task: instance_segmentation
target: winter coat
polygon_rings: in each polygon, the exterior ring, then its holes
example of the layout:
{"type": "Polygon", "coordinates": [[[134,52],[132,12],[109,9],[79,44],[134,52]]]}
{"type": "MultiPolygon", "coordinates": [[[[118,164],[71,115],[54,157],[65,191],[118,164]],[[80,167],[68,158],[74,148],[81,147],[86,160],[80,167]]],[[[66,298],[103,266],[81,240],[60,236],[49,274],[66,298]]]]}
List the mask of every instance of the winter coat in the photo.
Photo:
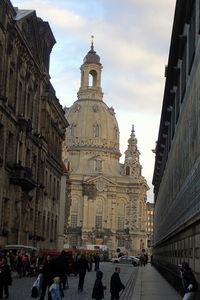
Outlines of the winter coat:
{"type": "Polygon", "coordinates": [[[58,283],[54,283],[50,286],[49,290],[51,294],[52,298],[52,300],[61,300],[62,298],[59,284],[58,283]]]}
{"type": "Polygon", "coordinates": [[[43,278],[43,283],[49,285],[53,282],[53,278],[55,277],[55,263],[51,260],[48,262],[47,260],[44,264],[44,266],[42,270],[43,278]]]}
{"type": "Polygon", "coordinates": [[[86,274],[86,271],[89,271],[88,260],[87,262],[86,258],[82,258],[82,256],[78,261],[77,263],[78,271],[79,274],[86,274]]]}
{"type": "Polygon", "coordinates": [[[10,285],[12,280],[11,275],[10,269],[8,264],[3,264],[5,265],[0,265],[0,284],[3,285],[10,285]]]}
{"type": "Polygon", "coordinates": [[[122,283],[118,273],[116,272],[115,271],[111,277],[110,287],[110,291],[113,296],[118,296],[120,291],[123,289],[125,289],[125,287],[122,283]]]}
{"type": "Polygon", "coordinates": [[[105,291],[106,287],[104,287],[102,283],[102,278],[103,274],[100,270],[98,273],[97,271],[97,277],[94,284],[92,295],[92,299],[97,299],[99,300],[104,298],[104,289],[105,291]]]}
{"type": "Polygon", "coordinates": [[[59,276],[65,274],[67,274],[69,272],[68,261],[67,254],[63,252],[57,257],[57,258],[55,262],[56,270],[56,275],[59,276]]]}

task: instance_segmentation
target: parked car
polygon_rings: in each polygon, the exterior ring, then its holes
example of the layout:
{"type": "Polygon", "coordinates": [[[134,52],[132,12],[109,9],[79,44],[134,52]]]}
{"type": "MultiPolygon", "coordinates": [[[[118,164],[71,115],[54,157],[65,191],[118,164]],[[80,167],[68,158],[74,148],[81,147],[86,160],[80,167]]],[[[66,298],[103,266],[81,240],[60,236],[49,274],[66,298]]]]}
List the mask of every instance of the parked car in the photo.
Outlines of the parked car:
{"type": "Polygon", "coordinates": [[[139,258],[138,258],[134,256],[122,256],[118,258],[114,257],[116,258],[112,258],[112,262],[116,263],[127,264],[133,264],[134,266],[138,266],[140,262],[139,258]]]}
{"type": "Polygon", "coordinates": [[[133,261],[134,262],[132,262],[134,266],[139,266],[140,264],[140,258],[136,256],[130,256],[133,261]]]}

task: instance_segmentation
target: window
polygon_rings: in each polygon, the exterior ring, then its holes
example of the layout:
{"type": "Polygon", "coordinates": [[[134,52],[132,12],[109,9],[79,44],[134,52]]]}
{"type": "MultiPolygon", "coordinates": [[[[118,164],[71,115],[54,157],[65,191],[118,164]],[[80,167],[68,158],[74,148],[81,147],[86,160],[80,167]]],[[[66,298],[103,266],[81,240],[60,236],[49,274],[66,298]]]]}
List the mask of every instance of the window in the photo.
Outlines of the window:
{"type": "Polygon", "coordinates": [[[78,200],[76,199],[75,198],[72,202],[71,212],[74,213],[74,212],[78,212],[78,200]]]}
{"type": "Polygon", "coordinates": [[[98,200],[96,206],[96,214],[102,214],[103,210],[103,205],[102,200],[98,200]]]}
{"type": "Polygon", "coordinates": [[[182,61],[181,72],[181,103],[183,100],[186,87],[186,48],[185,48],[182,61]]]}
{"type": "Polygon", "coordinates": [[[10,70],[9,79],[8,94],[8,101],[9,105],[13,107],[14,109],[15,98],[14,100],[15,96],[14,98],[15,85],[14,72],[12,68],[10,70]]]}
{"type": "Polygon", "coordinates": [[[124,228],[124,217],[119,216],[118,219],[118,228],[119,230],[123,230],[124,228]]]}
{"type": "Polygon", "coordinates": [[[195,51],[195,22],[196,14],[195,16],[196,11],[195,9],[195,5],[193,4],[191,19],[190,23],[189,32],[189,72],[190,72],[192,65],[193,60],[195,51]]]}
{"type": "Polygon", "coordinates": [[[93,87],[97,86],[97,72],[95,70],[91,70],[89,74],[89,87],[93,87]]]}
{"type": "Polygon", "coordinates": [[[96,159],[96,169],[97,171],[101,171],[102,169],[102,160],[100,159],[96,159]]]}
{"type": "Polygon", "coordinates": [[[0,135],[1,139],[0,148],[0,165],[2,160],[3,162],[4,154],[4,125],[3,127],[0,123],[0,135]]]}
{"type": "Polygon", "coordinates": [[[78,216],[76,214],[72,214],[71,217],[71,227],[73,228],[77,227],[78,220],[78,216]]]}
{"type": "Polygon", "coordinates": [[[97,229],[101,229],[102,227],[102,216],[100,215],[96,215],[96,219],[95,226],[97,229]]]}
{"type": "Polygon", "coordinates": [[[123,230],[124,228],[125,211],[125,206],[123,202],[119,202],[121,203],[118,203],[118,228],[119,230],[123,230]]]}
{"type": "Polygon", "coordinates": [[[75,136],[76,125],[74,124],[72,124],[70,128],[71,134],[71,136],[75,136]]]}
{"type": "Polygon", "coordinates": [[[6,161],[7,163],[12,164],[13,160],[14,162],[14,158],[13,156],[15,152],[13,148],[14,142],[14,136],[10,131],[8,134],[7,142],[6,157],[6,161]]]}
{"type": "Polygon", "coordinates": [[[71,246],[72,247],[73,247],[77,246],[78,240],[77,241],[77,236],[71,236],[70,240],[71,246]]]}

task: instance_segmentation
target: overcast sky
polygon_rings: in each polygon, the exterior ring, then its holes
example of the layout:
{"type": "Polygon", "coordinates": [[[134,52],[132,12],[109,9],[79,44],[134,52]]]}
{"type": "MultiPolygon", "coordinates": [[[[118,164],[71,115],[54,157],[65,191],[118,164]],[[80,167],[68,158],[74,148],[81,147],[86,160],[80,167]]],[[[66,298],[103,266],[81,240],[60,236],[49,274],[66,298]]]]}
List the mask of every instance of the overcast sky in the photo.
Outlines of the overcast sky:
{"type": "Polygon", "coordinates": [[[51,28],[57,42],[52,51],[50,72],[51,80],[61,104],[69,108],[77,98],[77,93],[80,86],[80,67],[90,47],[90,36],[94,34],[94,47],[101,60],[103,66],[102,77],[102,87],[104,94],[104,102],[115,109],[120,131],[120,148],[123,161],[128,139],[131,133],[132,123],[135,127],[135,133],[138,140],[138,147],[141,154],[140,159],[143,168],[142,173],[146,179],[150,188],[148,195],[148,201],[153,201],[152,182],[154,163],[154,155],[151,150],[155,148],[155,143],[157,139],[165,80],[164,75],[165,65],[167,65],[175,5],[175,0],[58,0],[11,0],[13,5],[23,9],[36,9],[37,16],[49,22],[51,28]]]}

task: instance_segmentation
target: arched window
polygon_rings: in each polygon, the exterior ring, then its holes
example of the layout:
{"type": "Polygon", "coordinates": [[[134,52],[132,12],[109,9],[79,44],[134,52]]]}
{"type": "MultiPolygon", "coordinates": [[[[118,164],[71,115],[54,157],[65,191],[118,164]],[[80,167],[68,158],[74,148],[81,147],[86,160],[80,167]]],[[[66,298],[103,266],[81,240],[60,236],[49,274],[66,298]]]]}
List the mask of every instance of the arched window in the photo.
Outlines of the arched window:
{"type": "Polygon", "coordinates": [[[97,229],[101,229],[102,227],[102,220],[103,208],[103,204],[101,199],[99,199],[98,201],[97,199],[96,208],[96,215],[95,226],[97,229]]]}
{"type": "Polygon", "coordinates": [[[77,213],[78,211],[78,199],[73,199],[71,208],[71,212],[73,213],[77,213]]]}
{"type": "Polygon", "coordinates": [[[92,87],[96,87],[97,85],[97,72],[95,70],[91,70],[89,73],[89,86],[92,87]]]}
{"type": "Polygon", "coordinates": [[[122,201],[121,203],[118,203],[118,228],[119,230],[123,230],[124,228],[125,211],[125,205],[122,201]]]}

